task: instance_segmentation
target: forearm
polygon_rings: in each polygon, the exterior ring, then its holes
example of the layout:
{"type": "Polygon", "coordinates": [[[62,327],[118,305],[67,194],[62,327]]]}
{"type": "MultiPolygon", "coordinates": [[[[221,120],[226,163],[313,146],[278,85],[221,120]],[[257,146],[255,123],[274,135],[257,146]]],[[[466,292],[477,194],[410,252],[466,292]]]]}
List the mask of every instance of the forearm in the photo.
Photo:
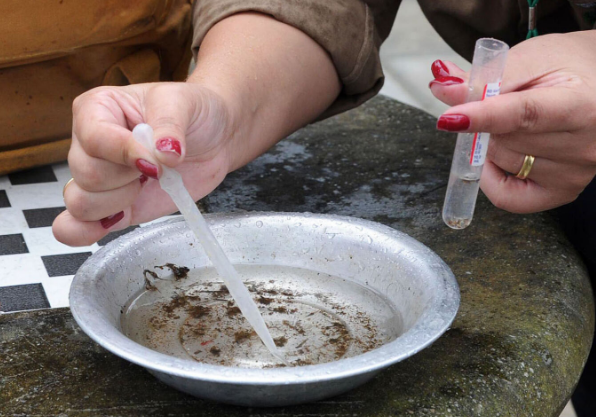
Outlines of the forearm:
{"type": "Polygon", "coordinates": [[[236,169],[252,160],[284,137],[313,120],[319,115],[335,100],[341,89],[339,79],[330,57],[317,43],[300,31],[265,15],[249,13],[242,13],[223,20],[214,26],[204,39],[199,50],[198,63],[188,82],[199,83],[209,88],[221,96],[232,113],[233,127],[233,150],[231,170],[236,169]]]}

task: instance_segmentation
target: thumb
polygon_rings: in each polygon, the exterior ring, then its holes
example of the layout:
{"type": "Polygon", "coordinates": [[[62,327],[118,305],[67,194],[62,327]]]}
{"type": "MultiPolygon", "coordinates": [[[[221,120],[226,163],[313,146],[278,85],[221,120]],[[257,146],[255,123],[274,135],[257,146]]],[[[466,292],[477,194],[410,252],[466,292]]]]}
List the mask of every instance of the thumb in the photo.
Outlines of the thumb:
{"type": "Polygon", "coordinates": [[[151,88],[147,93],[145,99],[145,122],[153,128],[156,152],[155,156],[161,164],[171,167],[175,167],[183,161],[186,148],[186,133],[190,124],[192,115],[194,111],[194,102],[182,85],[172,83],[159,85],[151,88]]]}

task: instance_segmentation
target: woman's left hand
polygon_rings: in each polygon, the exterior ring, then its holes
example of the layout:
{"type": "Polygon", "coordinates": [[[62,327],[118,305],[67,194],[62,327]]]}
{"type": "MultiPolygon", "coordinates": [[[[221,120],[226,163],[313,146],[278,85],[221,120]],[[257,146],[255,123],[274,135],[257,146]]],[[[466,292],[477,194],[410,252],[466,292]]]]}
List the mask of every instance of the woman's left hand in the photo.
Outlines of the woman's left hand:
{"type": "Polygon", "coordinates": [[[575,200],[596,174],[596,48],[596,30],[558,35],[545,35],[521,43],[512,48],[509,54],[500,96],[465,104],[468,74],[449,62],[436,61],[432,67],[435,78],[430,85],[433,94],[442,101],[453,106],[438,119],[437,127],[442,130],[457,132],[491,132],[487,158],[481,180],[481,189],[497,207],[513,212],[522,213],[536,212],[557,207],[575,200]],[[536,157],[533,166],[525,181],[516,177],[527,154],[536,157]]]}

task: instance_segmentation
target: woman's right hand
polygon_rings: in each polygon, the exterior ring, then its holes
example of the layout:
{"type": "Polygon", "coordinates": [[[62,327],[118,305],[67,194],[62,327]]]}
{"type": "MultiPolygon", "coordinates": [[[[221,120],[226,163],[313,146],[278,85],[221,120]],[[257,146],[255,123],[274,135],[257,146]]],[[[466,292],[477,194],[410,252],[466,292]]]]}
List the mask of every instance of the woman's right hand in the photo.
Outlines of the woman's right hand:
{"type": "Polygon", "coordinates": [[[69,155],[69,165],[74,180],[65,188],[64,197],[67,210],[56,218],[53,228],[56,238],[65,244],[76,246],[92,244],[109,232],[151,220],[176,210],[172,201],[159,186],[160,164],[175,167],[182,175],[192,197],[196,200],[211,192],[224,178],[233,163],[231,159],[235,125],[231,111],[219,95],[197,84],[189,83],[154,83],[119,87],[100,87],[78,97],[73,104],[73,132],[71,149],[69,155]],[[147,123],[153,127],[157,153],[146,150],[132,138],[131,129],[139,123],[147,123]]]}

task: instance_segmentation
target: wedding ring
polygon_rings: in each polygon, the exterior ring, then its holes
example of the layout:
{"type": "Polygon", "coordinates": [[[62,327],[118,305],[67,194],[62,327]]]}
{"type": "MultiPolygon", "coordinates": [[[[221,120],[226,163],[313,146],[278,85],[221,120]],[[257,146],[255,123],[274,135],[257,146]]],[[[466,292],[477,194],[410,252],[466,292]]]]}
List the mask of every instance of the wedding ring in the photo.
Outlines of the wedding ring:
{"type": "Polygon", "coordinates": [[[64,185],[63,190],[63,197],[64,199],[65,192],[67,188],[74,180],[74,178],[72,178],[64,185]]]}
{"type": "Polygon", "coordinates": [[[524,160],[521,168],[519,172],[516,176],[518,178],[523,180],[526,179],[530,172],[533,166],[534,160],[535,162],[535,157],[531,155],[525,155],[525,159],[524,160]]]}

